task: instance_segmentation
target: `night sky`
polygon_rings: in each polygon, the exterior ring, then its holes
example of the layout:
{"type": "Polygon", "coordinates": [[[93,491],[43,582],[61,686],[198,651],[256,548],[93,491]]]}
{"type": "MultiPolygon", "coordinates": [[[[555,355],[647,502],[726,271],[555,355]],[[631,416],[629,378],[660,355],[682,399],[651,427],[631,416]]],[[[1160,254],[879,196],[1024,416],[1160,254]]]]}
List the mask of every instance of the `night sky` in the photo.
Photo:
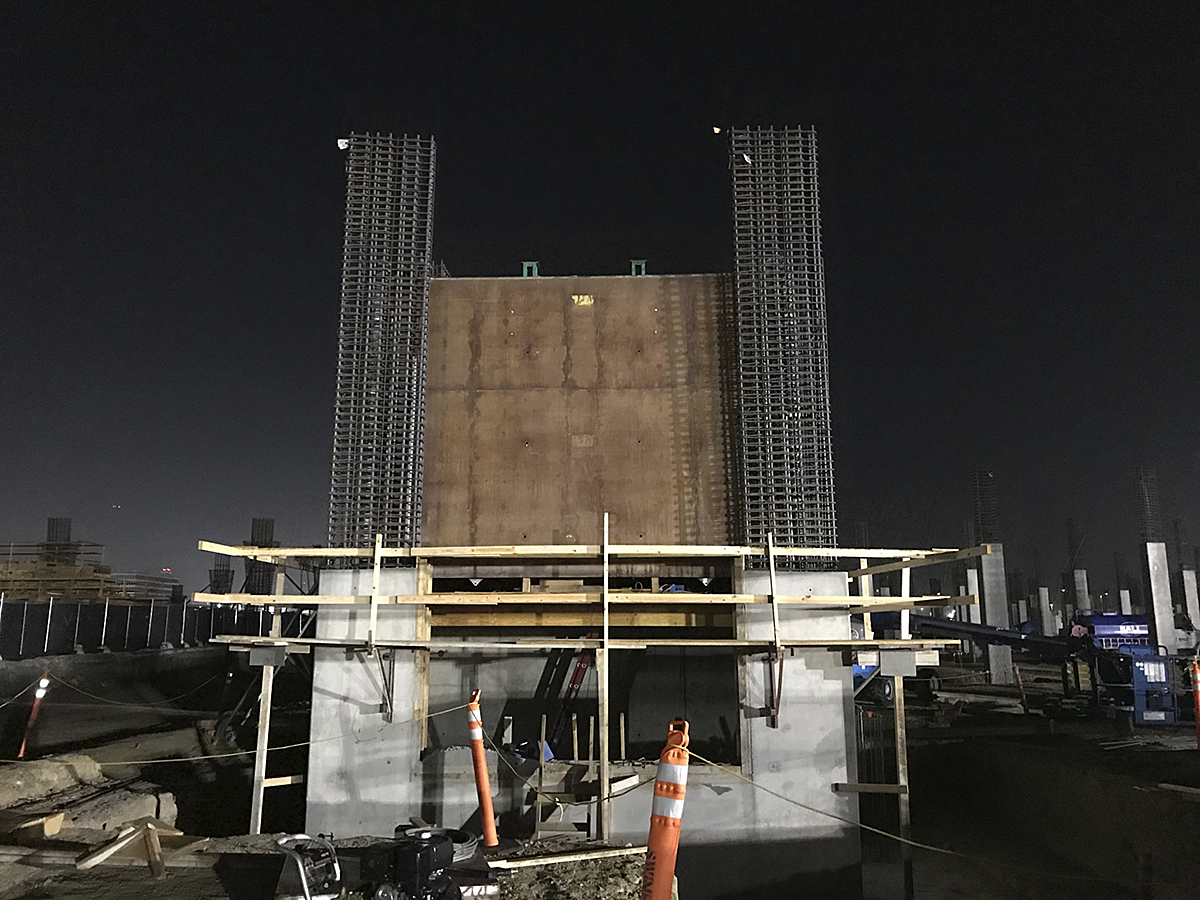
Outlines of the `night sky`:
{"type": "Polygon", "coordinates": [[[1052,582],[1067,562],[1065,518],[1075,518],[1094,585],[1111,588],[1114,549],[1136,565],[1135,467],[1157,466],[1165,516],[1190,519],[1190,541],[1200,544],[1200,317],[1200,16],[1194,3],[604,5],[604,14],[582,16],[573,5],[452,4],[433,14],[409,4],[25,3],[0,10],[0,425],[0,540],[40,540],[47,516],[73,516],[76,538],[101,541],[117,570],[173,568],[190,591],[204,587],[208,562],[195,540],[243,541],[252,516],[272,516],[284,544],[323,543],[327,512],[344,176],[336,139],[352,130],[436,134],[439,148],[434,254],[456,275],[517,275],[521,259],[539,259],[543,274],[626,274],[630,257],[648,258],[650,273],[730,271],[732,255],[726,149],[713,124],[811,124],[818,128],[838,507],[842,543],[864,519],[877,546],[961,545],[974,468],[996,472],[1002,532],[1015,564],[1052,582]]]}

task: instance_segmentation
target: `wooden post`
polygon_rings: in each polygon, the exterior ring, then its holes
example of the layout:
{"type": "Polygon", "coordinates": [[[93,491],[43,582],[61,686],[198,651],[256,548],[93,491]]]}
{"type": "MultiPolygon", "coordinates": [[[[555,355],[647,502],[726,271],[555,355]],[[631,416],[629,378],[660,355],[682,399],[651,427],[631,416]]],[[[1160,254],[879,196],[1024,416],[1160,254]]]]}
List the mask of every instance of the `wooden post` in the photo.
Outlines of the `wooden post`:
{"type": "Polygon", "coordinates": [[[602,557],[602,642],[596,653],[598,694],[599,732],[599,747],[598,787],[599,839],[606,841],[611,838],[610,758],[609,683],[608,658],[610,606],[609,597],[609,515],[606,511],[603,516],[602,557]]]}
{"type": "Polygon", "coordinates": [[[620,759],[623,761],[627,760],[626,739],[626,715],[624,711],[619,714],[619,743],[620,759]]]}
{"type": "MultiPolygon", "coordinates": [[[[859,593],[860,597],[870,597],[873,593],[873,579],[871,575],[863,575],[859,577],[859,593]]],[[[862,638],[868,640],[873,640],[873,631],[870,613],[864,610],[863,615],[864,630],[862,638]]],[[[860,568],[867,568],[869,564],[868,558],[860,558],[860,568]]]]}
{"type": "MultiPolygon", "coordinates": [[[[282,564],[278,564],[276,568],[274,584],[274,596],[280,596],[284,595],[286,580],[286,567],[282,564]]],[[[269,635],[274,638],[278,638],[282,636],[282,606],[275,605],[269,635]]]]}
{"type": "Polygon", "coordinates": [[[534,807],[536,811],[534,830],[535,839],[541,827],[543,816],[543,802],[545,785],[544,780],[545,756],[547,722],[546,715],[542,713],[540,725],[540,735],[538,745],[537,796],[534,801],[534,807]]]}
{"type": "Polygon", "coordinates": [[[907,792],[908,782],[908,769],[907,744],[903,676],[893,676],[894,688],[895,746],[897,766],[897,784],[907,789],[902,793],[897,794],[899,817],[899,835],[903,840],[900,845],[904,884],[904,900],[914,900],[914,888],[912,852],[911,844],[902,842],[911,840],[910,800],[907,792]]]}
{"type": "Polygon", "coordinates": [[[572,759],[576,761],[580,760],[579,749],[578,718],[577,712],[572,712],[571,717],[572,739],[572,759]]]}
{"type": "MultiPolygon", "coordinates": [[[[414,702],[414,718],[417,723],[419,747],[423,750],[428,746],[429,724],[428,718],[429,698],[430,651],[426,650],[416,650],[412,653],[416,678],[416,698],[414,702]]],[[[415,638],[419,641],[429,640],[431,633],[431,614],[427,605],[421,604],[416,606],[415,638]]],[[[432,564],[419,558],[416,562],[417,584],[417,595],[425,595],[432,592],[432,564]]]]}
{"type": "Polygon", "coordinates": [[[270,721],[273,681],[275,666],[265,664],[262,668],[262,682],[260,694],[258,727],[254,766],[249,834],[260,834],[261,831],[270,721]]]}
{"type": "Polygon", "coordinates": [[[371,594],[369,616],[368,643],[368,653],[373,654],[377,628],[377,617],[380,592],[382,534],[378,533],[375,540],[371,594]]]}
{"type": "MultiPolygon", "coordinates": [[[[910,610],[906,608],[899,610],[900,630],[899,639],[908,639],[911,637],[910,628],[910,610]]],[[[901,597],[906,598],[911,597],[911,576],[912,572],[911,568],[906,568],[901,570],[901,597]]]]}

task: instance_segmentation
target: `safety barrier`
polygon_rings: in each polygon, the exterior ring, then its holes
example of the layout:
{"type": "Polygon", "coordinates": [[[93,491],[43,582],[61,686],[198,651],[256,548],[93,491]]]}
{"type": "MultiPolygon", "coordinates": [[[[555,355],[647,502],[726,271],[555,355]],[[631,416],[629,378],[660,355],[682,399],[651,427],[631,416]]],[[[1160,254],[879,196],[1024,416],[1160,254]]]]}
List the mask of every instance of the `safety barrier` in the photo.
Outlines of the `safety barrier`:
{"type": "Polygon", "coordinates": [[[689,728],[687,721],[677,720],[669,724],[667,744],[660,756],[653,796],[647,852],[641,890],[641,900],[670,900],[681,828],[681,822],[687,783],[689,728]]]}
{"type": "Polygon", "coordinates": [[[481,694],[481,690],[474,690],[467,706],[469,723],[472,757],[482,823],[484,846],[493,847],[498,845],[494,811],[484,744],[484,735],[479,701],[481,694]]]}

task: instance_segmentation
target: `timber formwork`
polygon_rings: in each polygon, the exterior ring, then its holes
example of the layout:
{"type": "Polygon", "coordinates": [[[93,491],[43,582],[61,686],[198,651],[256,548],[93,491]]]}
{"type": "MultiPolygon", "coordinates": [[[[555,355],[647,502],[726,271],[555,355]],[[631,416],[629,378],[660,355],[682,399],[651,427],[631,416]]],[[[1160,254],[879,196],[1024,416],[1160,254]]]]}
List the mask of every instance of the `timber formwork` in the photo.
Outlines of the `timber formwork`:
{"type": "MultiPolygon", "coordinates": [[[[611,824],[610,736],[608,676],[610,651],[671,647],[728,648],[733,654],[766,654],[782,667],[783,656],[810,651],[840,651],[848,661],[854,653],[887,650],[935,650],[959,645],[957,641],[900,639],[786,639],[780,632],[778,607],[870,614],[975,603],[976,597],[912,596],[785,595],[777,593],[774,574],[767,594],[632,590],[611,590],[609,571],[617,559],[653,571],[667,571],[681,563],[726,568],[736,589],[738,569],[752,559],[763,559],[772,574],[778,562],[790,559],[850,558],[860,565],[844,574],[850,579],[958,561],[987,554],[991,548],[892,550],[888,549],[776,547],[770,534],[766,546],[625,545],[609,543],[606,514],[601,544],[431,547],[388,547],[378,535],[372,548],[274,548],[238,547],[200,541],[200,550],[262,561],[285,569],[341,559],[368,563],[374,570],[370,595],[284,594],[284,580],[279,578],[275,596],[199,593],[192,598],[198,604],[270,606],[273,622],[270,636],[220,635],[214,639],[241,650],[269,647],[288,653],[307,653],[321,646],[374,656],[394,667],[397,652],[411,651],[419,677],[418,720],[428,709],[428,653],[474,655],[569,648],[593,651],[597,670],[599,835],[604,836],[611,824]],[[569,591],[537,591],[526,578],[521,591],[435,591],[438,568],[501,566],[505,571],[516,561],[532,567],[552,561],[555,569],[600,563],[601,584],[569,591]],[[363,641],[286,635],[281,615],[288,608],[348,605],[369,607],[370,626],[363,641]],[[682,636],[715,610],[750,608],[762,604],[772,610],[772,633],[759,639],[682,636]],[[413,640],[377,640],[376,621],[380,606],[415,606],[422,624],[413,640]],[[415,594],[383,594],[379,574],[385,564],[401,560],[416,566],[415,594]],[[574,636],[546,635],[547,626],[574,636]]],[[[295,783],[301,776],[265,777],[271,693],[260,698],[259,746],[256,755],[252,832],[260,825],[263,792],[266,787],[295,783]]],[[[388,679],[384,676],[380,709],[392,710],[388,679]]],[[[264,665],[264,685],[273,677],[275,662],[264,665]]]]}
{"type": "Polygon", "coordinates": [[[347,189],[336,398],[328,537],[331,547],[370,546],[377,532],[390,544],[409,547],[419,542],[429,285],[432,269],[432,234],[436,147],[432,138],[353,133],[345,142],[347,189]]]}
{"type": "MultiPolygon", "coordinates": [[[[742,485],[742,539],[749,544],[764,544],[768,533],[774,533],[782,545],[828,547],[836,545],[825,298],[820,228],[816,136],[812,128],[735,128],[729,131],[735,241],[740,442],[738,454],[742,485]]],[[[805,567],[820,561],[788,557],[780,565],[805,567]]]]}

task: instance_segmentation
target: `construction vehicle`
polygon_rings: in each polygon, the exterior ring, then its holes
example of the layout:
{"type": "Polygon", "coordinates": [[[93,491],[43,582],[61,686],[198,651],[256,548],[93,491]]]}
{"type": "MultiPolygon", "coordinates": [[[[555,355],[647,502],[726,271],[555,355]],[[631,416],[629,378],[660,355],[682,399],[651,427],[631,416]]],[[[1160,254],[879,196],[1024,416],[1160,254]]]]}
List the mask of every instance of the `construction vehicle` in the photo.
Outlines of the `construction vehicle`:
{"type": "Polygon", "coordinates": [[[1093,708],[1111,708],[1128,714],[1135,725],[1175,724],[1177,717],[1171,667],[1178,659],[1167,654],[1164,648],[1151,646],[1149,625],[1147,617],[1080,609],[1073,616],[1068,630],[1058,635],[1044,635],[916,614],[910,617],[909,626],[913,636],[958,638],[982,644],[1006,645],[1032,652],[1043,658],[1064,662],[1083,661],[1090,667],[1093,708]]]}

